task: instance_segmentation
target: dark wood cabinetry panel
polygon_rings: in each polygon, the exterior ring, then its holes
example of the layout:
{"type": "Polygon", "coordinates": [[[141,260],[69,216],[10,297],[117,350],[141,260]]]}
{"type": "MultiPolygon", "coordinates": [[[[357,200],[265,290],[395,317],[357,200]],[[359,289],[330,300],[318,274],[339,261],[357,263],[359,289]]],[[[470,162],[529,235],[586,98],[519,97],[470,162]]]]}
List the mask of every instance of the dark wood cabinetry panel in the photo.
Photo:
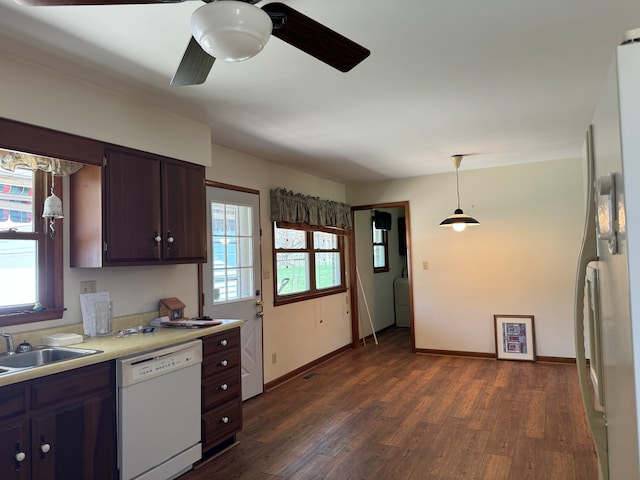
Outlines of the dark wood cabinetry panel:
{"type": "Polygon", "coordinates": [[[113,361],[103,363],[0,388],[0,478],[14,480],[56,480],[60,479],[71,480],[114,480],[117,476],[115,404],[115,378],[113,361]]]}
{"type": "Polygon", "coordinates": [[[205,185],[204,170],[202,166],[166,161],[162,165],[162,172],[163,250],[163,257],[169,261],[179,259],[186,261],[201,262],[206,261],[206,248],[205,185]]]}
{"type": "Polygon", "coordinates": [[[106,257],[107,263],[158,263],[161,259],[161,241],[156,241],[156,237],[161,236],[161,185],[160,180],[161,164],[158,159],[151,156],[113,148],[109,148],[106,153],[105,182],[105,237],[107,246],[106,257]]]}
{"type": "Polygon", "coordinates": [[[41,127],[6,119],[0,117],[0,148],[4,148],[34,154],[79,162],[80,163],[101,165],[103,156],[104,144],[100,141],[41,127]]]}
{"type": "Polygon", "coordinates": [[[72,211],[70,222],[71,267],[94,267],[128,265],[146,265],[172,263],[194,263],[206,261],[206,247],[205,188],[204,167],[122,147],[108,146],[105,152],[105,165],[101,167],[87,166],[70,178],[70,200],[72,211]]]}
{"type": "Polygon", "coordinates": [[[216,450],[217,446],[233,437],[242,430],[242,402],[241,379],[240,350],[240,327],[204,337],[203,341],[202,387],[202,440],[204,457],[216,450]]]}

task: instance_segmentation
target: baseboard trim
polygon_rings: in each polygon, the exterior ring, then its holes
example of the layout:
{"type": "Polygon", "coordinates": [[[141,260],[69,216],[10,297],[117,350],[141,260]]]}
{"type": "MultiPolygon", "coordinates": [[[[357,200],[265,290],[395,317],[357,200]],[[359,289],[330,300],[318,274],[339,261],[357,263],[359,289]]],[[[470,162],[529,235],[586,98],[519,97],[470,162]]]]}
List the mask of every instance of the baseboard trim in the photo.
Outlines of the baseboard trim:
{"type": "MultiPolygon", "coordinates": [[[[441,355],[458,356],[482,358],[490,358],[495,359],[496,357],[495,353],[483,352],[475,352],[455,351],[431,349],[416,349],[416,353],[421,354],[441,355]]],[[[539,356],[538,356],[537,355],[536,362],[555,363],[575,364],[577,359],[570,357],[539,356]]]]}
{"type": "Polygon", "coordinates": [[[267,392],[285,383],[315,367],[332,359],[343,353],[352,349],[351,344],[344,346],[317,359],[288,373],[269,382],[264,385],[264,391],[267,392]]]}

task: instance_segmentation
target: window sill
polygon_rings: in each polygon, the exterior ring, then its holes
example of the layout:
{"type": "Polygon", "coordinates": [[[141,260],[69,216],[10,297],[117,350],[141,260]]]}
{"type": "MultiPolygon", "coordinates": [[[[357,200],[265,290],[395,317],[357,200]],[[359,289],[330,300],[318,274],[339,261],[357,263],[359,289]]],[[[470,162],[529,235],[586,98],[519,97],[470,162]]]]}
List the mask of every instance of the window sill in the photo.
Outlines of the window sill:
{"type": "Polygon", "coordinates": [[[274,302],[274,306],[278,306],[303,301],[311,300],[331,295],[343,293],[347,291],[347,287],[340,287],[340,288],[316,292],[312,294],[297,295],[293,295],[285,297],[280,297],[276,298],[274,302]]]}
{"type": "Polygon", "coordinates": [[[0,326],[5,326],[18,325],[49,320],[61,319],[66,308],[62,307],[63,308],[56,308],[41,310],[42,311],[25,310],[17,312],[9,312],[11,313],[0,314],[0,326]]]}

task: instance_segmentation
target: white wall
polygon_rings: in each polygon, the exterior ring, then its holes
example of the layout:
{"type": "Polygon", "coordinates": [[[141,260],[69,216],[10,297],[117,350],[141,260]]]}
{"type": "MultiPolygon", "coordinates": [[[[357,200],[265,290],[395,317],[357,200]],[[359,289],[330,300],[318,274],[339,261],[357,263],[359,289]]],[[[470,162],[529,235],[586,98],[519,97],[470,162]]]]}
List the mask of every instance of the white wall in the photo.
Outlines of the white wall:
{"type": "Polygon", "coordinates": [[[303,194],[343,202],[345,197],[344,185],[309,175],[231,150],[214,145],[212,167],[206,170],[207,179],[260,191],[260,217],[262,233],[261,246],[263,273],[266,269],[268,279],[263,279],[264,321],[263,337],[265,382],[271,381],[346,345],[351,342],[351,334],[348,292],[324,297],[318,299],[273,307],[274,296],[272,262],[272,225],[270,221],[270,204],[269,189],[281,187],[303,194]],[[271,362],[273,353],[277,354],[277,364],[271,362]]]}
{"type": "Polygon", "coordinates": [[[582,168],[580,158],[479,170],[460,170],[461,205],[464,211],[480,221],[480,225],[460,233],[437,225],[456,207],[455,173],[368,184],[347,185],[347,202],[353,205],[405,201],[410,201],[412,267],[416,348],[473,352],[495,352],[493,314],[534,314],[538,356],[575,357],[573,329],[573,289],[577,257],[582,234],[583,202],[582,168]],[[428,270],[423,269],[423,261],[428,261],[428,270]]]}
{"type": "Polygon", "coordinates": [[[0,116],[7,118],[141,150],[208,166],[211,161],[209,126],[135,100],[106,89],[33,64],[3,53],[0,48],[0,101],[0,116]]]}

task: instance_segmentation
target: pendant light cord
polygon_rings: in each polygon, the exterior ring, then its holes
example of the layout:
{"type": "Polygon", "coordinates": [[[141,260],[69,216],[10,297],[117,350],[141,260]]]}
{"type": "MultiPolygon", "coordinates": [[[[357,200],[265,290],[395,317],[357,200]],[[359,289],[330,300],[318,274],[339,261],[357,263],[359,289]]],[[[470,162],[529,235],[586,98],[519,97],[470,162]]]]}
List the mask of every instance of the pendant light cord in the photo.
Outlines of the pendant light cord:
{"type": "Polygon", "coordinates": [[[460,195],[459,188],[458,171],[458,167],[456,167],[456,183],[457,201],[457,209],[460,209],[460,195]]]}

